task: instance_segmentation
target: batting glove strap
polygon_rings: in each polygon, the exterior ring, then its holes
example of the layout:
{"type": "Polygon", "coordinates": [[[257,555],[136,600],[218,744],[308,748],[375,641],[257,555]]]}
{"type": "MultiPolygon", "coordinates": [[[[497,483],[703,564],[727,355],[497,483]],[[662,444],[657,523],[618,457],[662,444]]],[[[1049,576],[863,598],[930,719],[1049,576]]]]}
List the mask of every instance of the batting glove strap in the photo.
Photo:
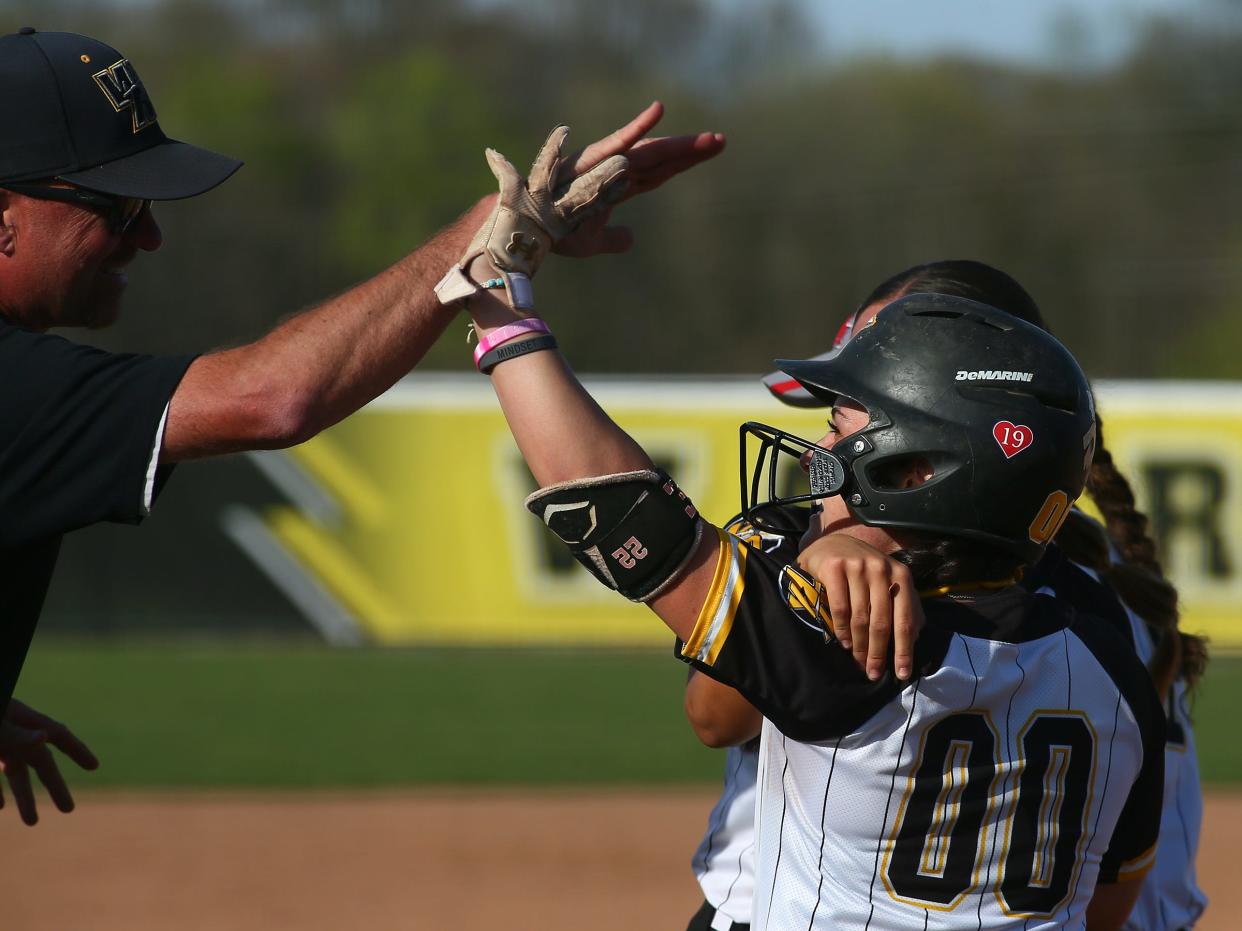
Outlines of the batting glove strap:
{"type": "Polygon", "coordinates": [[[526,499],[526,507],[543,521],[566,544],[572,555],[606,586],[639,603],[661,594],[677,577],[693,551],[702,531],[702,523],[693,504],[664,471],[642,470],[566,482],[540,489],[526,499]]]}

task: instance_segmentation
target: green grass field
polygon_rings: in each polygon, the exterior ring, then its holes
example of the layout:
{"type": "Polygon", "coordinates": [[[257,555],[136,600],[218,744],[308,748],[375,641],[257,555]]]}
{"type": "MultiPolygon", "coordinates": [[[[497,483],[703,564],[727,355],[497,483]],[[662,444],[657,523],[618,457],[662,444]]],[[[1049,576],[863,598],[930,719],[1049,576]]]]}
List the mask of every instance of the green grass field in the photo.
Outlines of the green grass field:
{"type": "MultiPolygon", "coordinates": [[[[665,652],[445,650],[334,650],[311,644],[85,643],[47,640],[34,645],[16,695],[67,722],[92,745],[104,764],[95,776],[72,781],[81,787],[269,787],[307,788],[427,785],[564,785],[705,783],[719,779],[720,754],[699,746],[680,712],[685,668],[665,652]]],[[[1215,659],[1195,709],[1204,782],[1242,784],[1242,749],[1233,733],[1242,698],[1242,659],[1215,659]]]]}

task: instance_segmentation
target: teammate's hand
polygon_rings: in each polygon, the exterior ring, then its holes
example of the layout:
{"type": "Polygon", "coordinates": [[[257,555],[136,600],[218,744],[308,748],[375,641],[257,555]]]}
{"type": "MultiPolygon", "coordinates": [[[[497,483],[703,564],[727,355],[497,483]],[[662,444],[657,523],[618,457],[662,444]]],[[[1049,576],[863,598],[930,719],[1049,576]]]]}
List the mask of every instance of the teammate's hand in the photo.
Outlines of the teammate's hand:
{"type": "Polygon", "coordinates": [[[840,533],[831,533],[818,538],[800,552],[797,561],[800,567],[822,583],[826,592],[834,634],[872,680],[881,678],[892,639],[895,671],[899,679],[908,679],[912,672],[914,643],[925,619],[909,568],[856,538],[840,533]]]}
{"type": "MultiPolygon", "coordinates": [[[[623,155],[630,161],[627,173],[628,186],[617,203],[656,188],[671,178],[719,154],[726,147],[724,134],[705,132],[686,136],[644,138],[663,117],[663,105],[658,101],[652,103],[626,125],[563,160],[556,186],[561,187],[614,155],[623,155]]],[[[626,252],[633,245],[633,235],[628,227],[608,225],[609,209],[590,218],[552,249],[559,254],[581,257],[604,253],[626,252]]]]}
{"type": "Polygon", "coordinates": [[[562,172],[561,167],[566,160],[560,151],[569,132],[568,126],[561,125],[554,128],[536,156],[528,178],[523,179],[504,156],[490,148],[486,150],[487,161],[500,186],[497,216],[485,245],[494,265],[503,271],[514,270],[533,277],[546,251],[569,235],[592,215],[607,211],[607,206],[622,199],[629,182],[625,173],[629,166],[628,158],[618,153],[597,160],[581,172],[562,172]]]}
{"type": "MultiPolygon", "coordinates": [[[[0,769],[5,775],[22,821],[28,825],[36,825],[38,818],[30,771],[34,772],[46,788],[53,802],[61,812],[71,812],[75,806],[70,792],[50,748],[55,747],[84,770],[95,770],[99,762],[89,747],[64,725],[12,698],[0,723],[0,769]]],[[[3,794],[0,790],[0,808],[4,803],[3,794]]]]}
{"type": "Polygon", "coordinates": [[[504,281],[506,300],[514,310],[532,310],[534,306],[529,284],[550,249],[590,218],[621,198],[628,183],[625,174],[629,162],[624,155],[612,154],[581,174],[570,174],[569,184],[559,184],[563,159],[561,149],[570,128],[561,124],[554,128],[537,155],[528,178],[523,178],[502,154],[488,147],[485,158],[500,187],[493,211],[480,226],[462,256],[434,288],[441,302],[447,305],[475,295],[496,274],[504,281]]]}

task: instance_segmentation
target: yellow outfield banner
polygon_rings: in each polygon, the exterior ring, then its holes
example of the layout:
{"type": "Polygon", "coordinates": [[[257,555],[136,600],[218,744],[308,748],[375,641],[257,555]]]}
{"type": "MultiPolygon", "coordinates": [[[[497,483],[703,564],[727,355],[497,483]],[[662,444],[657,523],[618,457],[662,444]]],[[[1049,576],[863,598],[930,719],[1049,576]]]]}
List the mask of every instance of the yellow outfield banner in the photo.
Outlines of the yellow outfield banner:
{"type": "MultiPolygon", "coordinates": [[[[666,644],[670,636],[648,611],[605,589],[576,564],[522,502],[535,486],[507,430],[486,378],[453,374],[411,376],[357,415],[288,453],[256,453],[255,460],[290,502],[258,514],[236,509],[224,521],[233,537],[329,639],[339,643],[444,644],[666,644]]],[[[1242,579],[1234,546],[1242,537],[1238,474],[1242,466],[1242,384],[1147,383],[1097,384],[1108,446],[1134,486],[1182,596],[1185,630],[1209,633],[1217,646],[1242,646],[1242,579]]],[[[739,424],[757,419],[814,440],[824,433],[825,411],[791,409],[771,399],[756,379],[587,379],[587,386],[613,418],[674,476],[707,518],[720,524],[738,512],[740,496],[739,424]]]]}

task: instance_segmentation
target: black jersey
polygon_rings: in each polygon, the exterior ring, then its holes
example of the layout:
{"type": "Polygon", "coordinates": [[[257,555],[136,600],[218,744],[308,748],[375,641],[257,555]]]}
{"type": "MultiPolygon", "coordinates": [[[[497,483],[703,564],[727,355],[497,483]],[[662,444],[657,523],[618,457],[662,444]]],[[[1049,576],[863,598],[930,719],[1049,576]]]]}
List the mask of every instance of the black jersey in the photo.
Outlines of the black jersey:
{"type": "Polygon", "coordinates": [[[1078,614],[1061,601],[1014,587],[976,597],[953,596],[925,601],[927,624],[916,645],[916,679],[906,684],[890,676],[871,683],[832,636],[821,586],[776,551],[770,555],[722,531],[715,579],[682,656],[703,672],[739,689],[765,716],[758,788],[755,928],[1079,928],[1095,884],[1144,875],[1159,831],[1163,757],[1163,714],[1145,671],[1128,645],[1097,619],[1078,614]]]}
{"type": "Polygon", "coordinates": [[[115,354],[76,344],[56,336],[35,333],[0,322],[0,376],[5,388],[0,410],[0,710],[7,705],[36,625],[64,532],[102,521],[139,522],[170,469],[153,467],[158,431],[170,398],[193,357],[162,358],[115,354]]]}

